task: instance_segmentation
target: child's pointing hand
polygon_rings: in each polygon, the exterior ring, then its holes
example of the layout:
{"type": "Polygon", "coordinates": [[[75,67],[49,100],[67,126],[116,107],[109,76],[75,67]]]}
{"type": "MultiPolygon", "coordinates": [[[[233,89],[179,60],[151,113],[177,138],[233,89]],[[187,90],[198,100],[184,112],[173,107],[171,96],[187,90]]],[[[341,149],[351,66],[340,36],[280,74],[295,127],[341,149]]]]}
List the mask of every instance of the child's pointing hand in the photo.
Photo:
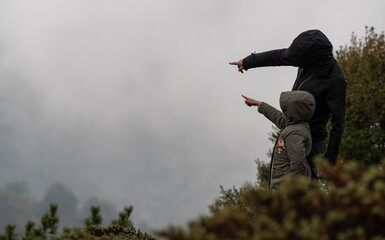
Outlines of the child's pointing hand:
{"type": "Polygon", "coordinates": [[[260,107],[259,106],[261,103],[261,101],[256,100],[245,96],[243,95],[241,96],[245,99],[244,103],[245,101],[245,104],[249,106],[249,107],[254,106],[260,107]]]}

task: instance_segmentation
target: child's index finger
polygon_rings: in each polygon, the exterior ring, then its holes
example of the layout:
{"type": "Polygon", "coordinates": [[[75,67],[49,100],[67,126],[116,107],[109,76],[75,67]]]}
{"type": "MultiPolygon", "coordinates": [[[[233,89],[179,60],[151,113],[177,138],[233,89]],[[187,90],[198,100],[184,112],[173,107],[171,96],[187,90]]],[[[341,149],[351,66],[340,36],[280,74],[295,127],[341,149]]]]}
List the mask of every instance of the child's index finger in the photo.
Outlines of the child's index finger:
{"type": "Polygon", "coordinates": [[[240,95],[247,100],[249,98],[243,95],[240,95]]]}

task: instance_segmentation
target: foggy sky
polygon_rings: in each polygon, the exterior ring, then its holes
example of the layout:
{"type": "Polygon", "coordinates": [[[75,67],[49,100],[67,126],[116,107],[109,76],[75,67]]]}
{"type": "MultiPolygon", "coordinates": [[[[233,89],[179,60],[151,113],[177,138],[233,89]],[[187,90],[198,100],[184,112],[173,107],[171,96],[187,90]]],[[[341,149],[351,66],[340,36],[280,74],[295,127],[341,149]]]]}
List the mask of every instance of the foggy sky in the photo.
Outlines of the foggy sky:
{"type": "Polygon", "coordinates": [[[219,186],[241,186],[245,181],[255,181],[256,168],[255,159],[268,160],[266,153],[271,146],[268,137],[272,124],[242,102],[241,94],[265,101],[277,107],[280,92],[290,90],[296,75],[296,69],[292,67],[273,67],[250,70],[243,75],[227,63],[247,56],[252,52],[288,47],[293,39],[302,31],[317,28],[324,32],[337,50],[343,45],[349,44],[352,32],[363,37],[366,25],[375,27],[377,33],[385,30],[385,2],[381,0],[361,1],[256,1],[200,0],[130,1],[60,0],[54,1],[0,0],[0,185],[17,181],[27,181],[36,199],[42,199],[49,186],[56,182],[62,182],[83,202],[93,195],[112,202],[120,209],[127,205],[134,205],[133,222],[144,222],[152,227],[163,227],[171,223],[181,223],[207,212],[207,207],[219,194],[219,186]]]}

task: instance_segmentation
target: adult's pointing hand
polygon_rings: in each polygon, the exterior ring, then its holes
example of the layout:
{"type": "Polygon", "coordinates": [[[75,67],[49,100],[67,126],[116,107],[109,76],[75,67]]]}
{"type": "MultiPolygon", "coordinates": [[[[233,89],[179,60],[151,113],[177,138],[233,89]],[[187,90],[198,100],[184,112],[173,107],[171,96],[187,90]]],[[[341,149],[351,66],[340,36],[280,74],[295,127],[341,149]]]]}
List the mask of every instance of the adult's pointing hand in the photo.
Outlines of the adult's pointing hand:
{"type": "Polygon", "coordinates": [[[231,62],[228,64],[232,65],[236,65],[238,67],[238,71],[242,73],[244,72],[242,71],[247,71],[247,69],[244,69],[242,62],[242,59],[238,60],[240,61],[235,62],[231,62]]]}

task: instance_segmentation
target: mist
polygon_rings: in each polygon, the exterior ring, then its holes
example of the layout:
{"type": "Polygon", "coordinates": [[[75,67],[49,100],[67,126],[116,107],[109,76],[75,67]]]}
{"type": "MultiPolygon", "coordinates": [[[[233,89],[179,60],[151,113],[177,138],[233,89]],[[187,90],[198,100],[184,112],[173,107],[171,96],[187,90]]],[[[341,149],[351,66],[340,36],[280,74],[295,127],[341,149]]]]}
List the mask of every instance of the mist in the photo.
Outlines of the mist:
{"type": "Polygon", "coordinates": [[[385,30],[385,19],[381,10],[385,7],[384,1],[316,2],[299,1],[263,3],[256,1],[237,2],[224,0],[204,1],[112,1],[68,0],[10,1],[0,0],[0,187],[17,182],[27,182],[31,193],[22,201],[38,203],[43,201],[51,186],[60,182],[73,196],[72,203],[77,205],[77,210],[94,195],[100,203],[107,200],[116,212],[128,205],[134,205],[133,221],[145,223],[154,228],[183,223],[189,219],[208,212],[207,207],[219,194],[219,186],[231,187],[255,180],[256,168],[255,159],[269,160],[266,154],[272,146],[268,139],[272,124],[258,114],[255,110],[244,105],[241,94],[263,100],[277,107],[280,92],[290,90],[297,72],[294,67],[264,68],[241,74],[227,63],[247,56],[252,52],[288,47],[293,39],[302,31],[315,28],[321,29],[330,39],[336,49],[349,43],[352,31],[362,37],[365,25],[374,26],[378,32],[385,30]]]}
{"type": "Polygon", "coordinates": [[[14,182],[0,188],[0,210],[1,214],[0,223],[0,228],[4,229],[7,224],[16,225],[18,232],[24,232],[24,227],[28,221],[34,221],[37,226],[41,226],[41,218],[44,213],[49,212],[50,206],[52,204],[58,204],[59,225],[68,227],[75,226],[85,226],[84,219],[92,215],[91,214],[90,208],[92,205],[100,207],[103,218],[103,226],[108,226],[113,219],[118,219],[119,216],[115,205],[111,202],[107,200],[102,200],[95,196],[89,198],[84,203],[80,204],[77,198],[71,190],[63,184],[58,182],[55,183],[47,189],[42,200],[38,201],[32,196],[28,182],[14,182]]]}

